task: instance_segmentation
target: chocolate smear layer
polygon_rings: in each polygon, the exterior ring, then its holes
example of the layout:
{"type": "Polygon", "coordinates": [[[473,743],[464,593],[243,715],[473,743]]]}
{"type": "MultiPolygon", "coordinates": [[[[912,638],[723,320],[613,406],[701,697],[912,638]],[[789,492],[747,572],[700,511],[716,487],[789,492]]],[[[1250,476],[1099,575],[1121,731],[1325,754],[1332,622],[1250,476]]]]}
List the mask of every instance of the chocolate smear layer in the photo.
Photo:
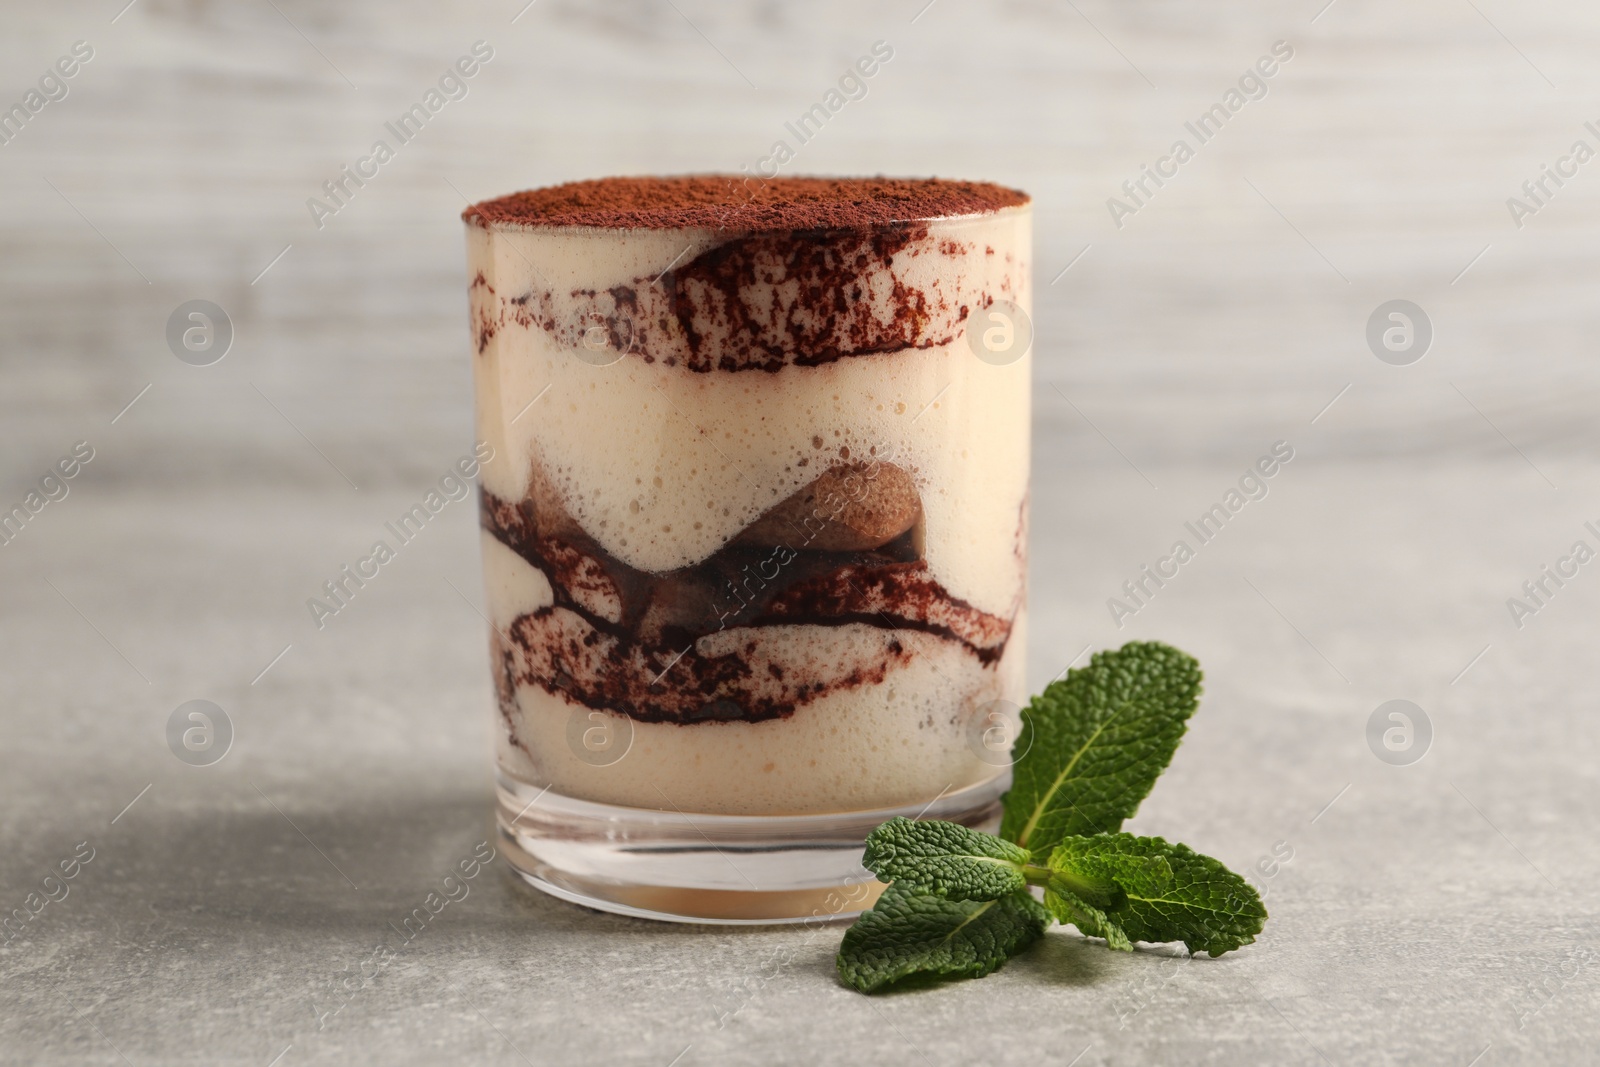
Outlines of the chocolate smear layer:
{"type": "Polygon", "coordinates": [[[538,464],[528,498],[514,503],[483,490],[480,497],[482,526],[549,580],[554,603],[515,620],[496,645],[499,686],[535,685],[587,707],[627,714],[643,722],[761,721],[789,716],[799,707],[830,692],[876,683],[915,654],[903,635],[916,632],[957,646],[988,668],[1000,660],[1013,624],[954,597],[933,578],[922,555],[922,504],[910,475],[892,463],[837,464],[759,518],[710,557],[698,564],[659,574],[637,570],[606,552],[567,514],[538,464]],[[794,627],[844,628],[865,626],[864,636],[837,641],[792,639],[794,627]]]}

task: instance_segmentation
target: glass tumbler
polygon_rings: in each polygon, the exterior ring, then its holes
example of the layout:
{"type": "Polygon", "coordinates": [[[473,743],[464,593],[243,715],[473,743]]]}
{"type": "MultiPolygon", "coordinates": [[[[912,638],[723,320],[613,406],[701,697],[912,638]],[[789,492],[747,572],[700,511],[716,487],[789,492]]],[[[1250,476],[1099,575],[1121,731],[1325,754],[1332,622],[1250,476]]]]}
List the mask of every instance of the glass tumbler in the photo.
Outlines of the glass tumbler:
{"type": "Polygon", "coordinates": [[[864,211],[851,184],[699,179],[630,179],[631,210],[605,210],[604,183],[581,183],[553,208],[532,192],[476,205],[465,214],[478,435],[495,453],[481,470],[481,536],[497,714],[498,819],[506,854],[524,879],[558,898],[625,914],[695,922],[780,922],[849,915],[870,906],[881,886],[859,865],[864,835],[895,814],[992,826],[1008,772],[1024,678],[1030,400],[1030,207],[1026,196],[998,188],[977,211],[941,208],[941,186],[864,211]]]}

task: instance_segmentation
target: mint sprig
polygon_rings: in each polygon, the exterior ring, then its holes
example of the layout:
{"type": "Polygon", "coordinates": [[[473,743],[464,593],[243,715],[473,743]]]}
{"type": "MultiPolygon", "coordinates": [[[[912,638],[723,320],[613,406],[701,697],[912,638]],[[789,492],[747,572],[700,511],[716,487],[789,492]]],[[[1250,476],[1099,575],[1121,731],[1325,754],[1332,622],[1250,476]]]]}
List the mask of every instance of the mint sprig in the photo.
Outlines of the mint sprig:
{"type": "Polygon", "coordinates": [[[1103,938],[1110,948],[1132,952],[1133,942],[1183,942],[1191,953],[1221,954],[1253,941],[1268,916],[1254,888],[1219,862],[1177,843],[1119,832],[1172,758],[1199,699],[1201,674],[1194,658],[1161,643],[1131,643],[1114,652],[1102,652],[1036,697],[1025,711],[1012,790],[1004,797],[1000,837],[949,822],[895,818],[869,835],[862,863],[890,886],[846,934],[836,961],[843,982],[868,994],[910,982],[986,976],[1039,938],[1052,920],[1076,926],[1085,936],[1103,938]],[[1031,887],[1042,889],[1043,905],[1032,895],[1031,887]]]}

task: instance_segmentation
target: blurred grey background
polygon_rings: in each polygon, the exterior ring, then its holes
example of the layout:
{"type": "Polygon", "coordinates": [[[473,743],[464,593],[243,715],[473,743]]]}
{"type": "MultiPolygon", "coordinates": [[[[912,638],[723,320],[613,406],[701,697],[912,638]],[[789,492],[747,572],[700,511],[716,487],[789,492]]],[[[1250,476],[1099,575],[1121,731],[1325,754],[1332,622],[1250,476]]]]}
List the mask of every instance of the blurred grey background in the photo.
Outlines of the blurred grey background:
{"type": "Polygon", "coordinates": [[[442,4],[74,0],[0,12],[0,108],[21,102],[80,40],[94,52],[0,148],[0,502],[8,510],[81,440],[95,458],[0,551],[0,908],[33,912],[43,877],[87,841],[95,858],[0,947],[0,1061],[20,1063],[815,1063],[867,1057],[882,1063],[1582,1063],[1597,1037],[1594,656],[1600,581],[1585,565],[1516,621],[1507,603],[1581,540],[1600,550],[1594,342],[1600,163],[1561,164],[1579,139],[1600,150],[1600,11],[1568,0],[1051,3],[622,1],[442,4]],[[364,966],[386,930],[489,834],[490,708],[473,513],[454,505],[321,632],[304,602],[471,447],[461,212],[467,201],[577,177],[749,167],[879,39],[895,56],[784,171],[979,177],[1018,186],[1036,197],[1035,464],[1031,674],[1040,686],[1091,649],[1157,637],[1196,653],[1208,671],[1208,698],[1179,758],[1131,828],[1184,840],[1256,878],[1274,916],[1257,946],[1192,966],[1161,950],[1115,957],[1065,931],[988,981],[870,1002],[835,985],[830,964],[840,931],[716,931],[604,917],[520,891],[497,865],[394,962],[364,966]],[[1119,628],[1106,604],[1280,439],[1296,457],[1173,581],[1119,628]],[[306,205],[480,39],[493,60],[320,229],[306,205]],[[1281,40],[1294,57],[1120,227],[1106,205],[1281,40]],[[221,305],[235,328],[231,351],[211,367],[180,363],[165,340],[173,309],[196,298],[221,305]],[[168,716],[191,698],[217,702],[235,733],[220,763],[187,767],[167,749],[168,716]],[[1396,367],[1367,347],[1368,316],[1394,298],[1420,305],[1435,335],[1425,357],[1396,367]],[[1432,730],[1397,767],[1367,741],[1373,710],[1391,698],[1414,701],[1432,730]],[[1529,199],[1522,186],[1556,165],[1576,172],[1529,199]],[[1508,197],[1538,208],[1517,225],[1508,197]]]}

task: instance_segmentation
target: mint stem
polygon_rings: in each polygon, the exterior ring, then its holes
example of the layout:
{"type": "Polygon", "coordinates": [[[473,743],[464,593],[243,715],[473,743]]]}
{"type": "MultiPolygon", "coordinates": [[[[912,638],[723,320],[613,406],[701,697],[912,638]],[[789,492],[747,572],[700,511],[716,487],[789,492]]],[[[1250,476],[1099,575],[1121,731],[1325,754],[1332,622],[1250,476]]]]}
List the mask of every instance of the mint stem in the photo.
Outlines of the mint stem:
{"type": "Polygon", "coordinates": [[[1026,881],[1031,885],[1048,886],[1052,885],[1098,907],[1115,906],[1126,898],[1122,888],[1114,881],[1088,878],[1069,871],[1053,871],[1047,867],[1026,863],[1020,867],[1026,881]]]}
{"type": "Polygon", "coordinates": [[[1046,867],[1031,864],[1023,864],[1020,868],[1028,884],[1044,886],[1048,884],[1052,877],[1056,875],[1046,867]]]}

